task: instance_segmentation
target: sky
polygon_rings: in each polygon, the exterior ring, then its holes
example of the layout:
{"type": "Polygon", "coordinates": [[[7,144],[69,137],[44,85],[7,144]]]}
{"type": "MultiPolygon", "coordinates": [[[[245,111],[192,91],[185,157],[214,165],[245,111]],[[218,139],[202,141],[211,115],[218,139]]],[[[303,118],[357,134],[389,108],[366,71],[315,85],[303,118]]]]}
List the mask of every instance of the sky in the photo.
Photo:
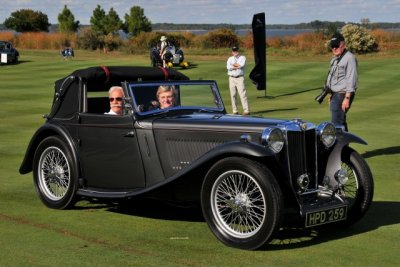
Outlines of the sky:
{"type": "Polygon", "coordinates": [[[58,24],[57,17],[66,4],[78,21],[82,24],[90,24],[90,19],[96,6],[100,5],[107,13],[112,7],[118,14],[122,21],[132,6],[139,6],[144,9],[144,14],[152,23],[199,24],[216,24],[220,23],[235,24],[251,24],[253,14],[265,12],[266,16],[266,24],[290,24],[305,23],[317,20],[324,21],[339,21],[349,23],[360,23],[361,19],[368,19],[372,22],[400,22],[400,0],[169,0],[49,0],[0,0],[0,23],[10,16],[12,12],[22,9],[30,9],[47,14],[50,24],[58,24]]]}

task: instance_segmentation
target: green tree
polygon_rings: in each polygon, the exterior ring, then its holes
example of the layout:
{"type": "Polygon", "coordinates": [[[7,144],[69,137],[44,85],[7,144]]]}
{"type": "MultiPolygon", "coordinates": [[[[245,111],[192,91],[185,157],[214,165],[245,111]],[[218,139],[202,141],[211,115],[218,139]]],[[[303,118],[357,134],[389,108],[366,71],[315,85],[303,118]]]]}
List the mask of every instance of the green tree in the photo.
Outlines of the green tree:
{"type": "Polygon", "coordinates": [[[80,21],[75,21],[75,18],[71,11],[67,8],[67,5],[65,5],[64,8],[60,14],[58,15],[59,29],[60,32],[76,32],[79,26],[80,21]]]}
{"type": "Polygon", "coordinates": [[[106,16],[104,9],[102,9],[100,5],[96,5],[98,6],[94,9],[93,14],[90,19],[91,26],[93,31],[98,33],[105,34],[106,34],[104,24],[106,16]]]}
{"type": "Polygon", "coordinates": [[[48,32],[48,28],[50,25],[47,15],[39,11],[34,11],[30,9],[21,9],[11,13],[11,17],[7,18],[4,22],[4,24],[8,29],[12,29],[18,32],[38,32],[43,31],[48,32]]]}
{"type": "Polygon", "coordinates": [[[144,9],[138,6],[133,6],[130,10],[130,14],[125,14],[125,21],[126,31],[134,36],[136,36],[141,32],[151,32],[152,30],[151,23],[149,19],[144,15],[144,9]]]}
{"type": "Polygon", "coordinates": [[[93,14],[90,20],[91,26],[92,26],[92,30],[100,34],[105,35],[116,33],[119,29],[123,28],[123,23],[114,9],[112,7],[109,11],[107,15],[103,8],[102,10],[101,5],[97,5],[96,9],[93,12],[93,14]]]}
{"type": "Polygon", "coordinates": [[[105,16],[103,24],[104,26],[105,34],[115,33],[122,28],[123,24],[123,23],[116,12],[113,8],[111,8],[106,16],[105,16]]]}

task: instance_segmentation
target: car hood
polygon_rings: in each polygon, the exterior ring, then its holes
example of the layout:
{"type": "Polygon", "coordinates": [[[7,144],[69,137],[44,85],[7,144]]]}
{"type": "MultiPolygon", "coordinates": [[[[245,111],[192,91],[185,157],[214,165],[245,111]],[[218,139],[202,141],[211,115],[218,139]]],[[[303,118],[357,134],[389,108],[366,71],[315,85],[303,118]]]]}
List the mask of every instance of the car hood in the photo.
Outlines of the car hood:
{"type": "Polygon", "coordinates": [[[195,114],[160,118],[155,120],[152,125],[154,130],[161,129],[182,129],[189,130],[187,129],[200,130],[212,130],[256,132],[258,133],[267,127],[285,123],[288,120],[270,119],[258,117],[243,116],[222,114],[207,114],[197,113],[195,114]]]}

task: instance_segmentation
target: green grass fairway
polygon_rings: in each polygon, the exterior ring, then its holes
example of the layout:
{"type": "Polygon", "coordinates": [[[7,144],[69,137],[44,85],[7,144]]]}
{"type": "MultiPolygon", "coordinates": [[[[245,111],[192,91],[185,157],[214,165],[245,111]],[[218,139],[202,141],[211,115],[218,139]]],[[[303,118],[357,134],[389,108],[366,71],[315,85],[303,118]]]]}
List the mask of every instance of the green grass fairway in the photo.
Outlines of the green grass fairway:
{"type": "MultiPolygon", "coordinates": [[[[39,126],[44,123],[42,115],[50,111],[55,81],[70,74],[73,70],[94,66],[139,65],[150,66],[149,56],[136,56],[108,53],[77,51],[73,60],[63,60],[57,51],[21,51],[20,65],[0,65],[0,266],[341,266],[397,266],[400,262],[400,145],[400,55],[391,57],[359,56],[359,88],[354,104],[348,115],[349,129],[367,141],[369,146],[353,145],[367,160],[375,177],[375,192],[373,206],[361,221],[347,229],[283,229],[279,234],[263,251],[245,251],[226,247],[213,236],[203,219],[200,210],[196,208],[174,208],[155,201],[140,200],[120,206],[111,203],[82,201],[72,210],[54,210],[46,208],[37,197],[33,184],[32,174],[20,175],[18,171],[30,138],[39,126]]],[[[328,67],[330,55],[315,57],[268,57],[267,76],[268,86],[266,98],[263,91],[257,91],[247,77],[254,64],[253,55],[249,53],[246,81],[252,115],[287,119],[300,118],[316,123],[330,120],[330,115],[326,101],[319,105],[314,99],[324,82],[328,67]]],[[[191,56],[188,50],[185,57],[192,63],[192,67],[181,71],[193,79],[212,79],[218,82],[228,113],[231,109],[225,65],[229,52],[224,56],[191,56]]]]}

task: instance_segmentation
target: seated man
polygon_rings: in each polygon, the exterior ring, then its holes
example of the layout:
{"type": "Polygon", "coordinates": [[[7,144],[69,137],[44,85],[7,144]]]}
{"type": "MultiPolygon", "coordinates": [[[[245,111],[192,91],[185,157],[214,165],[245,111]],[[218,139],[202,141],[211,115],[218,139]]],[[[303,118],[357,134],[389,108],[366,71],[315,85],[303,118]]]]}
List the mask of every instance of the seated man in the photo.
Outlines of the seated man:
{"type": "Polygon", "coordinates": [[[124,95],[123,88],[119,86],[114,86],[109,89],[109,91],[110,111],[105,113],[105,114],[114,115],[123,115],[123,101],[124,95]]]}

